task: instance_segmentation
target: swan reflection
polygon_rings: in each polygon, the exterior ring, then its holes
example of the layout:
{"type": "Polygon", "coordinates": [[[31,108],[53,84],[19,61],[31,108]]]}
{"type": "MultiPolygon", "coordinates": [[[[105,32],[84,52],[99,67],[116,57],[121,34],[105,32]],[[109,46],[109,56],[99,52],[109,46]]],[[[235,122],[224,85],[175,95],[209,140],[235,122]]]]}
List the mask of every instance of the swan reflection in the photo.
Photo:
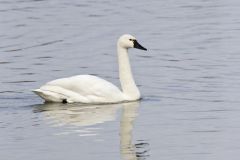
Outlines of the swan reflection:
{"type": "Polygon", "coordinates": [[[138,143],[134,144],[133,145],[132,138],[133,124],[135,119],[137,115],[137,109],[139,106],[139,101],[135,101],[137,102],[125,103],[123,105],[122,114],[121,118],[120,129],[120,147],[122,158],[125,160],[138,160],[145,159],[148,155],[148,151],[147,147],[150,145],[144,140],[138,140],[138,143]]]}
{"type": "Polygon", "coordinates": [[[100,123],[102,123],[115,120],[115,115],[117,111],[121,106],[119,104],[103,105],[92,105],[72,104],[67,104],[51,103],[47,103],[39,106],[35,108],[36,113],[37,112],[43,112],[43,115],[44,113],[46,119],[54,126],[91,126],[100,123]]]}
{"type": "Polygon", "coordinates": [[[105,123],[106,122],[115,120],[117,112],[121,107],[122,111],[120,123],[120,150],[122,157],[122,159],[127,160],[134,160],[145,159],[148,153],[147,152],[148,144],[144,140],[140,140],[134,145],[132,141],[132,137],[133,123],[137,115],[137,110],[139,106],[139,102],[137,101],[133,102],[119,104],[97,105],[68,104],[50,103],[43,104],[38,106],[34,108],[34,112],[42,112],[45,118],[50,125],[55,127],[57,126],[75,128],[71,132],[69,131],[63,133],[59,133],[59,135],[64,134],[71,134],[72,132],[80,134],[80,136],[92,136],[97,135],[97,128],[94,128],[94,125],[101,123],[105,123]]]}

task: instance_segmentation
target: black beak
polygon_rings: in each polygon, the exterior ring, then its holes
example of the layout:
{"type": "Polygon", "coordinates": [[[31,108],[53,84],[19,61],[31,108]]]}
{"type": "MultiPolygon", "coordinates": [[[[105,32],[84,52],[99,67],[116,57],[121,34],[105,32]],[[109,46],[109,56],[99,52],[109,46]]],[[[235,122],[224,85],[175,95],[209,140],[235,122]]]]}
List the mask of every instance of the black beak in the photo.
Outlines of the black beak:
{"type": "Polygon", "coordinates": [[[134,46],[134,48],[139,48],[137,49],[146,50],[144,51],[148,50],[145,48],[136,41],[138,40],[133,40],[134,46]]]}

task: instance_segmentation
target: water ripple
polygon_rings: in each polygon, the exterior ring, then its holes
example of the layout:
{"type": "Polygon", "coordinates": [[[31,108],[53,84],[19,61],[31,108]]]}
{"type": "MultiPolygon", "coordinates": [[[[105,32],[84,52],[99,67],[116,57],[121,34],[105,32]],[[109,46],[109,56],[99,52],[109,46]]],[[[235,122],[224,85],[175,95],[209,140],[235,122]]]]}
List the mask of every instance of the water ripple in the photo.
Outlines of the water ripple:
{"type": "Polygon", "coordinates": [[[16,81],[2,82],[3,83],[32,83],[37,81],[29,80],[24,80],[22,81],[16,81]]]}
{"type": "Polygon", "coordinates": [[[38,47],[46,46],[49,45],[54,44],[59,42],[63,42],[63,40],[54,40],[56,41],[51,41],[39,44],[27,47],[15,49],[7,50],[3,51],[6,52],[13,52],[20,51],[33,48],[38,47]]]}

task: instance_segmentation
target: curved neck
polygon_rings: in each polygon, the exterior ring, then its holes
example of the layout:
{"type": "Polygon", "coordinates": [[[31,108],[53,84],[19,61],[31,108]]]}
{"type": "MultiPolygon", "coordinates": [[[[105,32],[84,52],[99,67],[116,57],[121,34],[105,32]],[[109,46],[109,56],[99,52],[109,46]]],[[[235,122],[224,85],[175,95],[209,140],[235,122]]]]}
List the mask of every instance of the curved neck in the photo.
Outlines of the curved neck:
{"type": "Polygon", "coordinates": [[[128,51],[127,49],[122,47],[118,45],[117,48],[118,53],[119,69],[119,76],[122,89],[123,93],[127,96],[128,99],[126,100],[136,100],[140,98],[140,93],[136,85],[132,75],[131,67],[129,62],[128,51]]]}

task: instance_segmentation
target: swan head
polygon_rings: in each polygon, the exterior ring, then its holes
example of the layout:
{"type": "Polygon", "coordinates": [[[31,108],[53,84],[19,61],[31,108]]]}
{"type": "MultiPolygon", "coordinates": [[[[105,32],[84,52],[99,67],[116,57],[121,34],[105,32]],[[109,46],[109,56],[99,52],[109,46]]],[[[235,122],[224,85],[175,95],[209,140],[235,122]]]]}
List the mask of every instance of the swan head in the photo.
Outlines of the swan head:
{"type": "Polygon", "coordinates": [[[129,49],[130,48],[135,48],[143,50],[148,50],[145,48],[141,45],[140,45],[134,36],[127,34],[125,34],[121,36],[118,41],[118,45],[123,48],[129,49]]]}

